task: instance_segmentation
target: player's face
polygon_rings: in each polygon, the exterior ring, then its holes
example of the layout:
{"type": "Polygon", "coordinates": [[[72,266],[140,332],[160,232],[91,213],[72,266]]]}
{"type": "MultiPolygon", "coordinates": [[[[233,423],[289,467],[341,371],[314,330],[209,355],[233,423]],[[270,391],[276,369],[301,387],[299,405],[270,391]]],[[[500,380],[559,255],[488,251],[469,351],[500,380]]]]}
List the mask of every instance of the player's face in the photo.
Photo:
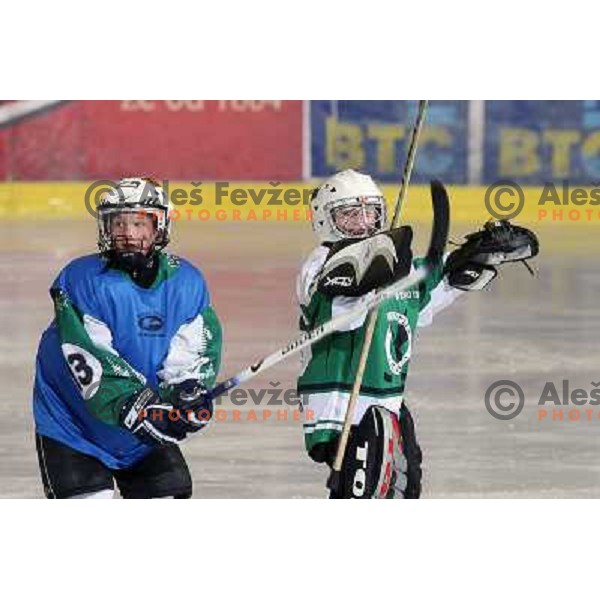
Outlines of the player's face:
{"type": "Polygon", "coordinates": [[[364,205],[360,206],[345,207],[335,210],[334,217],[335,224],[342,232],[352,236],[366,236],[375,233],[378,226],[380,215],[378,207],[371,205],[364,205]]]}
{"type": "Polygon", "coordinates": [[[149,215],[137,212],[129,213],[123,212],[113,216],[111,220],[111,235],[114,247],[117,252],[141,252],[145,254],[149,251],[156,239],[157,234],[154,223],[153,218],[149,215]]]}

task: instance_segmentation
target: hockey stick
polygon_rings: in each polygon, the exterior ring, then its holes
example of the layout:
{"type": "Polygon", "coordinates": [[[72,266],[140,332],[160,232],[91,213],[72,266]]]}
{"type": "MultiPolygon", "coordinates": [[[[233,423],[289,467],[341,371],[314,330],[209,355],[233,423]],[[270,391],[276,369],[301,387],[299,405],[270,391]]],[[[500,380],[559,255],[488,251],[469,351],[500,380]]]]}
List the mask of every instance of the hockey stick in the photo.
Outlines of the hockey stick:
{"type": "MultiPolygon", "coordinates": [[[[375,307],[369,314],[362,347],[354,383],[347,407],[343,427],[330,477],[327,484],[330,490],[334,491],[338,487],[340,479],[339,475],[344,457],[358,397],[360,391],[373,336],[378,314],[378,307],[375,307]]],[[[423,124],[428,103],[427,99],[419,101],[417,116],[411,135],[407,156],[402,176],[401,184],[395,206],[393,218],[390,225],[390,229],[397,226],[407,191],[414,164],[418,141],[423,124]]]]}
{"type": "Polygon", "coordinates": [[[370,298],[349,311],[345,312],[291,341],[287,345],[241,371],[232,377],[214,387],[209,393],[214,398],[243,383],[255,377],[260,373],[342,328],[365,312],[375,308],[384,301],[418,284],[426,278],[435,264],[439,261],[447,241],[448,230],[449,212],[447,195],[441,183],[432,181],[432,200],[434,211],[434,221],[428,250],[426,256],[425,264],[411,272],[408,276],[389,286],[378,291],[370,298]]]}
{"type": "Polygon", "coordinates": [[[400,187],[390,228],[391,229],[397,226],[399,221],[407,191],[414,164],[418,141],[423,125],[428,104],[428,100],[420,100],[418,107],[418,113],[412,133],[405,166],[400,187]]]}

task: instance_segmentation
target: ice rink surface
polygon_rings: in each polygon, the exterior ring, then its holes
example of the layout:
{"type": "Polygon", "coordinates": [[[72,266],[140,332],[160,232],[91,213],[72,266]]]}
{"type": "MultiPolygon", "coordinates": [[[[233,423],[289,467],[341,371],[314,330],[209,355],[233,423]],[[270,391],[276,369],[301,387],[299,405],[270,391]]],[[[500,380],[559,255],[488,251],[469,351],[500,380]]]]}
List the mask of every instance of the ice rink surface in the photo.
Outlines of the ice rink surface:
{"type": "MultiPolygon", "coordinates": [[[[564,378],[572,388],[594,389],[592,382],[600,383],[600,368],[597,351],[600,334],[600,267],[596,256],[600,245],[597,226],[555,223],[538,228],[543,252],[533,263],[539,275],[532,279],[522,265],[507,265],[488,291],[465,295],[418,334],[408,379],[407,400],[417,422],[418,435],[424,454],[424,497],[600,497],[600,406],[538,406],[546,382],[554,382],[560,394],[564,378]],[[493,419],[484,406],[484,392],[495,380],[515,380],[525,390],[525,408],[513,421],[493,419]],[[563,410],[563,420],[552,420],[552,410],[563,410]],[[579,420],[570,419],[568,410],[579,408],[579,420]],[[547,408],[549,416],[540,420],[538,409],[547,408]]],[[[42,498],[35,452],[31,408],[31,394],[34,360],[39,335],[52,317],[48,287],[62,266],[71,258],[95,251],[96,225],[91,221],[0,222],[0,498],[42,498]]],[[[294,296],[295,277],[303,258],[315,243],[308,223],[184,223],[177,225],[170,250],[188,258],[205,272],[224,331],[224,358],[220,377],[229,376],[296,336],[297,311],[294,296]]],[[[261,418],[260,411],[277,407],[241,406],[242,421],[233,421],[231,404],[222,403],[229,416],[183,446],[194,480],[194,498],[323,498],[326,469],[311,462],[304,452],[301,423],[289,412],[287,421],[261,418]],[[251,409],[257,410],[257,421],[246,421],[243,416],[251,409]]],[[[293,387],[300,361],[293,357],[247,385],[256,389],[276,384],[283,390],[293,387]]],[[[422,225],[418,237],[420,247],[427,238],[429,224],[422,225]]],[[[453,228],[452,234],[465,232],[462,226],[453,228]]]]}

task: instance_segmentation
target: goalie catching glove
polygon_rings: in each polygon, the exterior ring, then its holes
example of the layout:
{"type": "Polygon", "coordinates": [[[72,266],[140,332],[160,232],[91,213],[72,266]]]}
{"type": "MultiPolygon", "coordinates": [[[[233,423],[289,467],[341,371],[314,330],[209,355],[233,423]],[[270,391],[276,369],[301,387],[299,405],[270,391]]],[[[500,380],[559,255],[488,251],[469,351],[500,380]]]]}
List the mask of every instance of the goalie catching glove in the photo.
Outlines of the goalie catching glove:
{"type": "Polygon", "coordinates": [[[160,396],[150,388],[144,388],[125,403],[121,410],[121,424],[135,435],[143,442],[150,445],[178,444],[188,437],[187,436],[200,430],[206,426],[212,417],[213,407],[212,398],[207,390],[199,385],[195,380],[189,380],[174,386],[160,396]]]}
{"type": "Polygon", "coordinates": [[[334,243],[318,279],[318,290],[328,296],[361,296],[374,289],[387,285],[408,275],[412,264],[412,256],[411,245],[413,233],[411,227],[403,226],[359,241],[349,240],[334,243]]]}
{"type": "Polygon", "coordinates": [[[489,284],[497,275],[496,266],[509,262],[522,261],[533,275],[533,272],[525,260],[536,256],[539,252],[539,242],[536,235],[526,228],[514,225],[505,220],[487,222],[482,230],[466,236],[466,241],[456,250],[449,255],[445,263],[444,271],[450,285],[459,289],[467,291],[480,290],[489,284]]]}

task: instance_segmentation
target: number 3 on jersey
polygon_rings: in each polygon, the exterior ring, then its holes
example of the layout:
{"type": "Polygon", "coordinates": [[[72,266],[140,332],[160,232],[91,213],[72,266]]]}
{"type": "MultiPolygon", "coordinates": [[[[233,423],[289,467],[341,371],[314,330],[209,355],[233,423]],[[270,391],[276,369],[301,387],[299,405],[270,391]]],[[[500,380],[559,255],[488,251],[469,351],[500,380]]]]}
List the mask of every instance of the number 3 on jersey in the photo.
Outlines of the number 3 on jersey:
{"type": "Polygon", "coordinates": [[[102,374],[102,367],[100,362],[89,352],[78,346],[64,342],[62,345],[62,351],[75,382],[80,389],[84,400],[89,400],[97,392],[102,374]]]}

